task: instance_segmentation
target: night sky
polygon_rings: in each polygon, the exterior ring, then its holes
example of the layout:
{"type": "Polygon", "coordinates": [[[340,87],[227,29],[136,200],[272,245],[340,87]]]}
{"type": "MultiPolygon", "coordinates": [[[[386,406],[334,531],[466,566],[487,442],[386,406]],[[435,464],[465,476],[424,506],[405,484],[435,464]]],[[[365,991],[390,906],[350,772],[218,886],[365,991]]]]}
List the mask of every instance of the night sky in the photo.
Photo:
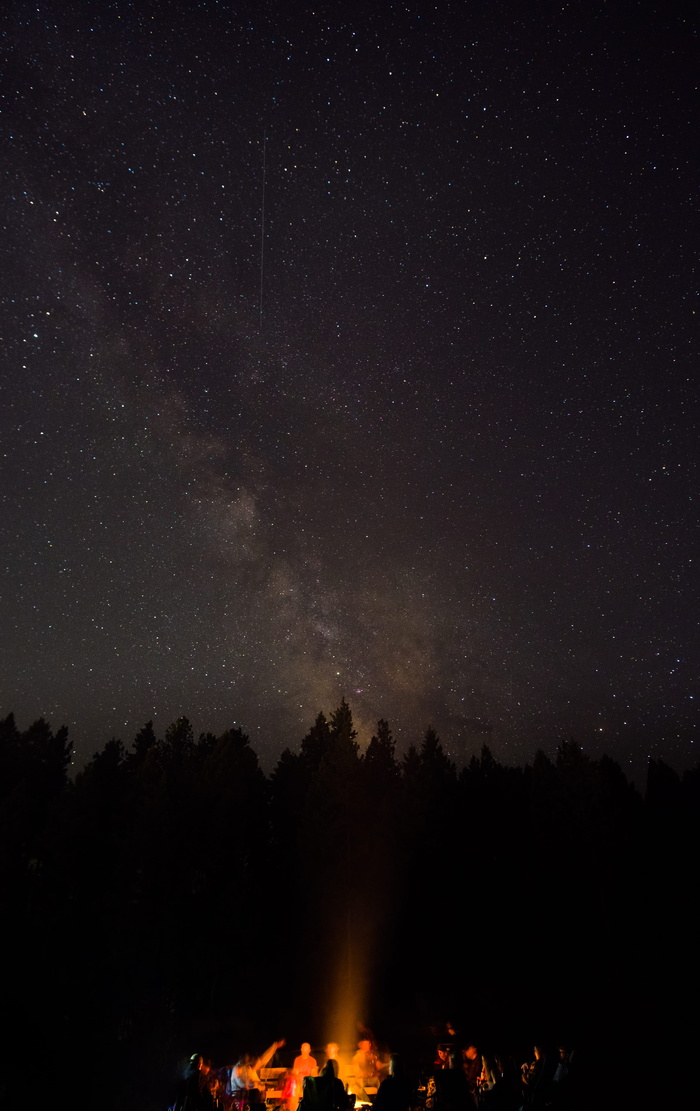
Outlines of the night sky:
{"type": "Polygon", "coordinates": [[[389,719],[401,751],[431,724],[460,764],[487,742],[500,760],[520,763],[572,733],[593,756],[607,751],[634,774],[651,754],[681,768],[695,763],[697,645],[695,352],[691,346],[697,227],[691,196],[696,184],[693,29],[676,4],[471,2],[423,3],[10,2],[3,8],[2,254],[2,713],[15,712],[21,729],[41,715],[71,730],[78,764],[116,734],[127,743],[151,717],[158,733],[182,714],[200,731],[242,726],[267,769],[345,694],[364,743],[380,716],[389,719]]]}

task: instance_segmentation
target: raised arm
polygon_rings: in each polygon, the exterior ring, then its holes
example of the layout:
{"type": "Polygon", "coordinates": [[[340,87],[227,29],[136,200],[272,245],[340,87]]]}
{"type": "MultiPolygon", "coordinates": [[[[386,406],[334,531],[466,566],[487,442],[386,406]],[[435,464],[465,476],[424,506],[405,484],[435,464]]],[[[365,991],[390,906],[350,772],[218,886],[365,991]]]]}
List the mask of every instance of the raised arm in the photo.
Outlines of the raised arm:
{"type": "Polygon", "coordinates": [[[271,1046],[259,1057],[255,1065],[256,1072],[257,1071],[262,1068],[264,1068],[274,1055],[277,1050],[286,1044],[284,1039],[273,1042],[271,1046]]]}

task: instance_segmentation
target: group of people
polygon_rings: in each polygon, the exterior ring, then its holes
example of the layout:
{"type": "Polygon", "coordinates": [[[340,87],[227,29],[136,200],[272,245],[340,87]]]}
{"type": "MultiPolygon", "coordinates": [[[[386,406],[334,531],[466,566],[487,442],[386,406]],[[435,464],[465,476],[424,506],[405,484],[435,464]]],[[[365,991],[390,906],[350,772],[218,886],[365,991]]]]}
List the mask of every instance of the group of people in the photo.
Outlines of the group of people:
{"type": "MultiPolygon", "coordinates": [[[[231,1068],[215,1069],[199,1054],[194,1054],[187,1064],[172,1111],[252,1111],[265,1106],[266,1083],[261,1074],[285,1041],[274,1041],[261,1055],[244,1054],[231,1068]]],[[[294,1059],[292,1068],[284,1072],[278,1105],[285,1111],[306,1111],[345,1111],[350,1106],[345,1086],[339,1078],[339,1046],[335,1043],[329,1043],[326,1048],[326,1061],[320,1072],[316,1060],[311,1054],[311,1045],[307,1042],[301,1044],[299,1055],[294,1059]]]]}
{"type": "MultiPolygon", "coordinates": [[[[325,1062],[320,1069],[308,1042],[303,1042],[290,1070],[279,1069],[275,1078],[276,1100],[281,1111],[350,1111],[357,1104],[373,1104],[376,1111],[520,1111],[535,1108],[569,1111],[573,1110],[572,1049],[563,1046],[551,1054],[536,1044],[533,1059],[517,1068],[510,1059],[482,1053],[473,1042],[460,1047],[456,1041],[439,1043],[430,1075],[407,1077],[398,1054],[384,1060],[371,1040],[360,1040],[353,1058],[341,1061],[338,1044],[330,1042],[325,1048],[325,1062]]],[[[286,1043],[282,1040],[273,1042],[260,1056],[245,1054],[232,1068],[212,1069],[201,1055],[195,1053],[188,1064],[173,1111],[255,1111],[265,1105],[266,1084],[260,1073],[286,1043]]]]}
{"type": "Polygon", "coordinates": [[[443,1043],[438,1046],[432,1075],[428,1081],[426,1103],[427,1111],[519,1111],[526,1111],[530,1108],[551,1109],[555,1111],[573,1111],[575,1104],[575,1091],[573,1067],[573,1052],[568,1046],[561,1046],[554,1052],[548,1052],[540,1045],[535,1045],[533,1059],[522,1064],[519,1069],[510,1057],[481,1053],[472,1042],[459,1049],[454,1043],[443,1043]]]}

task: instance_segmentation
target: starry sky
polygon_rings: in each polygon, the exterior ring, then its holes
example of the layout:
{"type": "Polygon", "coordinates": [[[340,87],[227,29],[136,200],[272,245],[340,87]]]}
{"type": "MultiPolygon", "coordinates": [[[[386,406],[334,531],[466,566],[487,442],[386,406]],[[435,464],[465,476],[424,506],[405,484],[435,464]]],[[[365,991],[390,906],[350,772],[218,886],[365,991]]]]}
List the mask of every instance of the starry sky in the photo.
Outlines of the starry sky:
{"type": "Polygon", "coordinates": [[[401,751],[433,724],[459,763],[488,743],[499,760],[520,763],[572,733],[593,756],[606,751],[634,772],[651,754],[681,768],[695,762],[697,653],[695,361],[691,345],[695,267],[695,30],[674,2],[297,2],[7,2],[2,19],[2,538],[2,712],[14,711],[22,729],[39,715],[69,727],[79,764],[115,734],[128,743],[147,719],[160,731],[185,714],[197,732],[241,725],[267,768],[345,694],[364,742],[380,716],[389,719],[401,751]]]}

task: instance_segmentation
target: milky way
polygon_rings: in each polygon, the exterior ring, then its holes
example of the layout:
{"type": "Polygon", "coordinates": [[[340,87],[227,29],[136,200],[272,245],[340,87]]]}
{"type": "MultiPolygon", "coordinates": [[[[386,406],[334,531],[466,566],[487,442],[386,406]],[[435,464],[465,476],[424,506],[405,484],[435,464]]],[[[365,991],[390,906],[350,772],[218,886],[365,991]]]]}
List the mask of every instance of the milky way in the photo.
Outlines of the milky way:
{"type": "Polygon", "coordinates": [[[694,361],[691,354],[693,120],[691,30],[675,9],[631,3],[543,6],[537,15],[517,4],[79,4],[8,3],[3,20],[6,58],[3,235],[3,490],[2,704],[24,727],[40,715],[70,727],[80,761],[115,734],[127,741],[151,717],[160,731],[182,714],[200,731],[242,725],[267,767],[345,694],[364,740],[384,716],[404,746],[433,724],[459,762],[487,742],[500,759],[521,761],[568,734],[635,767],[652,754],[682,767],[694,761],[696,648],[694,361]]]}

